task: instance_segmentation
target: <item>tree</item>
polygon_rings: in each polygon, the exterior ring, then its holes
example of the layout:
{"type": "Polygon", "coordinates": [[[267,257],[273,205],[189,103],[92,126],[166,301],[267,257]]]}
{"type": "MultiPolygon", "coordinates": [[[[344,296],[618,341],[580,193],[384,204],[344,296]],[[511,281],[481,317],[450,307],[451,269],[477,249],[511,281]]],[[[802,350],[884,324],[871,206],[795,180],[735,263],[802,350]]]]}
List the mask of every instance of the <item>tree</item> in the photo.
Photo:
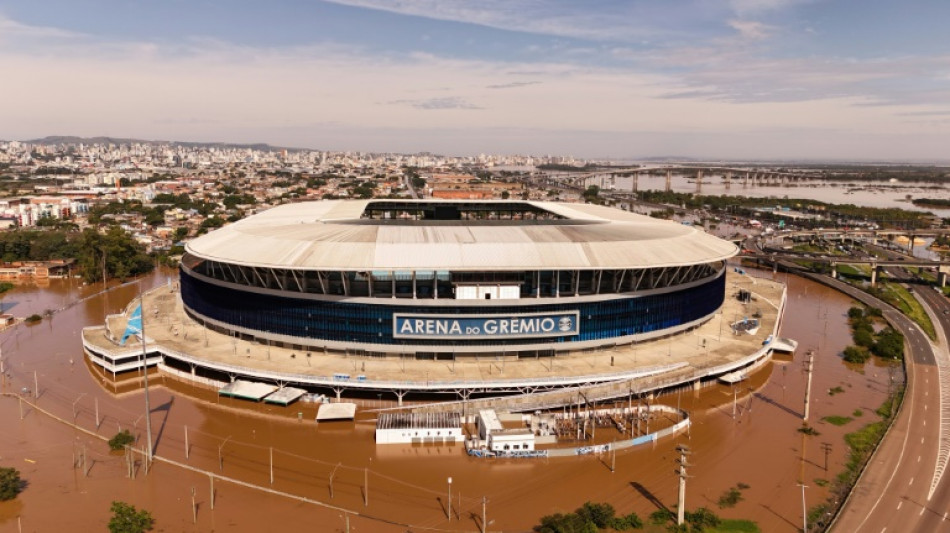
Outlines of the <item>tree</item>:
{"type": "Polygon", "coordinates": [[[111,505],[112,516],[108,524],[110,533],[143,533],[152,529],[154,520],[149,512],[145,510],[139,511],[133,506],[124,502],[117,501],[113,501],[111,505]]]}
{"type": "Polygon", "coordinates": [[[122,450],[127,446],[132,444],[135,440],[134,436],[126,429],[117,433],[113,438],[108,441],[108,444],[111,450],[122,450]]]}
{"type": "Polygon", "coordinates": [[[91,283],[101,281],[104,269],[107,277],[125,278],[150,272],[154,267],[150,257],[146,254],[142,245],[137,242],[128,233],[116,226],[112,226],[104,235],[91,228],[86,229],[80,236],[77,257],[83,278],[86,282],[91,283]]]}
{"type": "Polygon", "coordinates": [[[685,519],[690,524],[694,531],[703,531],[709,528],[714,528],[719,526],[721,521],[720,518],[707,508],[701,507],[691,513],[689,512],[685,513],[685,519]]]}
{"type": "Polygon", "coordinates": [[[895,359],[899,359],[903,358],[904,344],[904,336],[899,332],[891,328],[887,328],[879,334],[877,340],[871,348],[872,353],[882,358],[895,359]]]}
{"type": "Polygon", "coordinates": [[[855,329],[853,336],[853,340],[856,345],[867,348],[871,348],[874,344],[874,338],[871,332],[866,329],[855,329]]]}
{"type": "Polygon", "coordinates": [[[607,503],[593,503],[588,501],[574,512],[586,521],[591,522],[599,528],[607,527],[611,522],[615,515],[615,510],[611,504],[607,503]]]}
{"type": "Polygon", "coordinates": [[[853,363],[865,363],[869,357],[869,355],[866,349],[856,346],[847,346],[843,352],[845,361],[853,363]]]}
{"type": "Polygon", "coordinates": [[[248,194],[232,195],[225,196],[222,201],[226,208],[233,209],[240,205],[256,205],[256,198],[252,195],[248,194]]]}
{"type": "Polygon", "coordinates": [[[4,467],[0,469],[0,501],[5,501],[13,499],[20,493],[25,483],[21,480],[19,471],[14,468],[4,467]]]}
{"type": "Polygon", "coordinates": [[[599,197],[600,187],[596,185],[591,185],[582,193],[582,197],[588,202],[593,203],[601,203],[601,199],[599,197]]]}
{"type": "Polygon", "coordinates": [[[185,226],[180,226],[175,229],[173,239],[175,242],[179,242],[187,237],[189,232],[189,228],[185,226]]]}

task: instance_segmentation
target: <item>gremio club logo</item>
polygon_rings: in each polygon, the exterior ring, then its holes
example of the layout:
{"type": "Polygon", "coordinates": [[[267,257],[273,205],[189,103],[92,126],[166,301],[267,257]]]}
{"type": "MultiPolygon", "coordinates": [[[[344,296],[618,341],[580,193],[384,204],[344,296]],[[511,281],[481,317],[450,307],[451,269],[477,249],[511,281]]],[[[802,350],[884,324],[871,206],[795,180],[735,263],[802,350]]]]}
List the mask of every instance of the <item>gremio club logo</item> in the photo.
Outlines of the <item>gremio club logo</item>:
{"type": "Polygon", "coordinates": [[[393,320],[393,338],[412,338],[416,339],[435,338],[520,338],[562,336],[579,334],[578,322],[579,314],[577,310],[552,313],[543,313],[496,315],[432,315],[395,313],[393,320]]]}

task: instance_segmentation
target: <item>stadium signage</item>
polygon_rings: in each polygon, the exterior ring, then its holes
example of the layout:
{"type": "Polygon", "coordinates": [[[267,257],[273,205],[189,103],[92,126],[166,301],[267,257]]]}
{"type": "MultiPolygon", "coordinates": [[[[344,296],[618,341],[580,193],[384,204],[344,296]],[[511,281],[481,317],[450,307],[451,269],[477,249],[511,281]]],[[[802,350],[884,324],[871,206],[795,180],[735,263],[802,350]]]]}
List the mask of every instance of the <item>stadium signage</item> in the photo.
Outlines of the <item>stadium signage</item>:
{"type": "Polygon", "coordinates": [[[484,315],[434,315],[395,313],[393,317],[393,337],[407,339],[492,339],[569,336],[579,334],[579,312],[575,310],[551,313],[506,314],[484,315]]]}

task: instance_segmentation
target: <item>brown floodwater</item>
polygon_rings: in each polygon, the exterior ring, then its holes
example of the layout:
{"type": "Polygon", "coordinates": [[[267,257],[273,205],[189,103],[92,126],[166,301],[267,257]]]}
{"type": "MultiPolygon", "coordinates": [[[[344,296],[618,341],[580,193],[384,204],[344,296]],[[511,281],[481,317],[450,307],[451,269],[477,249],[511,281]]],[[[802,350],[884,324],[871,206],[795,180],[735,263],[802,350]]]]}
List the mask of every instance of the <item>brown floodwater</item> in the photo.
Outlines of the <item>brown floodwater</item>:
{"type": "MultiPolygon", "coordinates": [[[[755,520],[767,532],[797,531],[801,525],[801,490],[797,483],[804,479],[809,508],[823,500],[827,491],[818,480],[832,480],[846,461],[843,435],[879,418],[873,413],[887,395],[890,379],[902,379],[899,370],[869,363],[862,369],[843,363],[839,353],[851,341],[845,318],[851,300],[820,285],[789,276],[789,302],[781,334],[800,341],[795,357],[777,358],[736,389],[721,385],[661,396],[658,401],[688,409],[694,421],[689,432],[637,449],[617,453],[614,473],[609,456],[541,459],[482,459],[466,457],[462,446],[375,445],[371,412],[352,422],[316,424],[313,405],[267,406],[227,398],[151,372],[152,428],[156,455],[191,466],[195,471],[158,461],[146,475],[139,461],[130,480],[124,456],[110,454],[105,443],[31,408],[11,397],[0,398],[0,466],[15,466],[28,484],[16,501],[0,503],[0,531],[103,530],[109,518],[109,502],[120,499],[153,512],[157,531],[233,531],[286,530],[344,531],[347,515],[353,531],[478,530],[484,496],[490,531],[529,531],[542,515],[573,510],[588,500],[610,502],[621,513],[635,511],[643,517],[663,506],[675,509],[678,479],[673,474],[678,443],[691,448],[687,507],[708,506],[722,516],[755,520]],[[816,349],[810,420],[820,435],[807,437],[799,433],[806,378],[802,362],[809,348],[816,349]],[[215,479],[214,509],[211,504],[211,479],[206,472],[323,503],[331,508],[215,479]],[[734,509],[718,509],[718,498],[737,482],[750,485],[734,509]],[[820,421],[831,414],[856,418],[841,427],[820,421]],[[445,518],[451,476],[452,520],[445,518]],[[73,466],[84,453],[89,471],[73,466]]],[[[83,326],[102,323],[106,314],[122,310],[139,292],[135,283],[95,295],[103,286],[83,286],[75,281],[52,280],[48,287],[22,286],[3,297],[3,308],[18,316],[64,308],[40,323],[0,331],[4,367],[3,392],[13,393],[39,385],[38,407],[106,437],[130,428],[144,445],[144,397],[138,375],[116,386],[83,360],[79,334],[83,326]]],[[[163,285],[174,272],[162,271],[143,281],[143,286],[163,285]]]]}

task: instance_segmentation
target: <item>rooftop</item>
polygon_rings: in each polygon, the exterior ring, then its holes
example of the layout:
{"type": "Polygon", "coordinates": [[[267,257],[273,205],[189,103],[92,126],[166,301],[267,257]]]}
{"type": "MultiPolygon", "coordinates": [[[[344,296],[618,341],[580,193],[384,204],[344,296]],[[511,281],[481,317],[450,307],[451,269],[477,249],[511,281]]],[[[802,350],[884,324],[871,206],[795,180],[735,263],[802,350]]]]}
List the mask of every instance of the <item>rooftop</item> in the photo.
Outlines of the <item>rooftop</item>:
{"type": "Polygon", "coordinates": [[[504,270],[638,268],[681,266],[725,260],[738,252],[734,245],[693,227],[597,205],[522,201],[474,201],[418,200],[391,202],[375,200],[349,201],[332,200],[283,205],[224,227],[187,243],[186,250],[199,258],[257,267],[330,270],[504,270]]]}

